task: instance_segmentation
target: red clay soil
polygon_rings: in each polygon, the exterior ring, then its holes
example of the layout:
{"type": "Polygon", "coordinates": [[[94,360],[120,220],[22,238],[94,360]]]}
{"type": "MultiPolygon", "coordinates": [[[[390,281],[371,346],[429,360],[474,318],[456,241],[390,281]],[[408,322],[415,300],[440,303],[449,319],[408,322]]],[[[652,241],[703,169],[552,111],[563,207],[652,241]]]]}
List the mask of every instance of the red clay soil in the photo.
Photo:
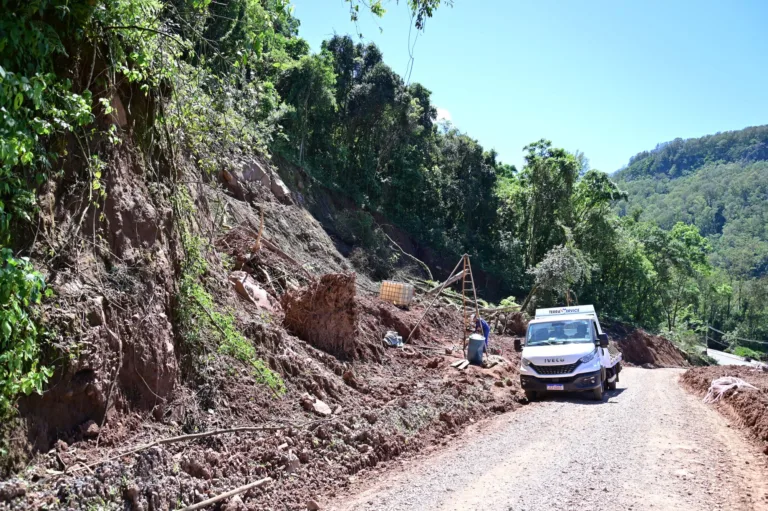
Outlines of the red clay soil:
{"type": "Polygon", "coordinates": [[[648,367],[690,367],[684,352],[678,348],[669,340],[661,336],[651,334],[641,329],[615,323],[606,329],[613,341],[615,341],[623,355],[623,360],[629,364],[648,367]]]}
{"type": "Polygon", "coordinates": [[[768,372],[758,369],[745,366],[711,366],[709,367],[698,367],[690,369],[681,376],[681,384],[690,391],[703,397],[707,392],[713,380],[726,376],[738,377],[758,388],[758,390],[742,389],[736,392],[732,391],[724,395],[722,399],[713,405],[722,413],[748,429],[764,447],[764,452],[768,455],[768,372]]]}
{"type": "Polygon", "coordinates": [[[362,345],[371,340],[358,337],[358,313],[355,301],[356,289],[355,283],[356,275],[352,274],[326,274],[306,287],[288,292],[282,296],[281,301],[285,313],[284,324],[288,331],[326,352],[344,358],[365,358],[368,350],[362,345]]]}
{"type": "MultiPolygon", "coordinates": [[[[343,361],[276,327],[255,322],[244,329],[249,338],[257,340],[266,362],[284,378],[288,392],[278,397],[256,382],[245,366],[211,367],[211,380],[194,393],[186,390],[153,414],[114,415],[101,432],[100,447],[87,427],[63,434],[50,452],[39,455],[30,468],[35,477],[0,483],[0,509],[85,508],[100,501],[105,508],[151,509],[177,509],[180,505],[195,503],[264,477],[275,480],[263,489],[254,489],[240,496],[245,509],[304,510],[309,499],[321,502],[349,484],[362,471],[385,469],[391,460],[417,452],[431,445],[445,445],[470,422],[517,408],[526,402],[520,389],[517,368],[519,360],[511,337],[492,336],[491,342],[507,361],[489,369],[471,366],[463,372],[449,366],[461,357],[461,320],[454,308],[438,307],[430,311],[408,349],[381,348],[380,361],[369,357],[343,361]],[[51,476],[50,470],[59,471],[81,464],[95,462],[161,438],[244,425],[274,425],[294,425],[271,431],[224,434],[196,440],[160,445],[64,476],[51,476]],[[330,415],[322,415],[306,405],[319,398],[333,411],[330,415]]],[[[424,304],[404,311],[369,294],[354,297],[358,333],[355,341],[381,339],[387,330],[395,330],[405,336],[424,313],[424,304]]]]}

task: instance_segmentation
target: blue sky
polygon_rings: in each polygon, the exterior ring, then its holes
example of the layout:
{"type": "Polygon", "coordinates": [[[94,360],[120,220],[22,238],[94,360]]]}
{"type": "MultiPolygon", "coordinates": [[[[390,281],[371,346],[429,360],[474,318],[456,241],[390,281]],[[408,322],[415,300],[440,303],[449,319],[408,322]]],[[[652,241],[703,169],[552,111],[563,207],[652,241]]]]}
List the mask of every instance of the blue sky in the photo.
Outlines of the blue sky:
{"type": "MultiPolygon", "coordinates": [[[[495,148],[503,161],[521,166],[523,145],[541,138],[551,139],[556,146],[585,152],[593,167],[610,173],[626,164],[631,155],[677,137],[686,138],[768,123],[768,30],[768,1],[654,0],[615,1],[601,0],[455,0],[453,8],[441,6],[415,44],[415,59],[411,81],[422,83],[433,92],[433,102],[460,130],[479,140],[486,149],[495,148]]],[[[410,18],[404,1],[389,1],[383,20],[364,14],[358,26],[366,41],[373,41],[383,50],[385,61],[402,75],[407,71],[410,18]]],[[[356,28],[349,18],[349,6],[342,0],[294,0],[295,14],[301,21],[300,34],[318,51],[321,41],[335,34],[356,34],[356,28]]]]}

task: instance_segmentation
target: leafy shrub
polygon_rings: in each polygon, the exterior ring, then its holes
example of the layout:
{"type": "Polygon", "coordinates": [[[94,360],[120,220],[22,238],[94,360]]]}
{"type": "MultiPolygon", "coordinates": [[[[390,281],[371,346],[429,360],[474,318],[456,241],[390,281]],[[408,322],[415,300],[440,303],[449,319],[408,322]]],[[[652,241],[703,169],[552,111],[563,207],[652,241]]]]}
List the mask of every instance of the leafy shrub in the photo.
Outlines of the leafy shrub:
{"type": "Polygon", "coordinates": [[[752,349],[742,346],[738,346],[733,349],[732,352],[735,355],[740,357],[753,359],[756,360],[761,360],[761,358],[765,356],[764,354],[752,349]]]}
{"type": "Polygon", "coordinates": [[[15,259],[10,249],[5,248],[0,251],[0,417],[7,417],[11,411],[15,400],[21,394],[28,395],[34,392],[41,393],[43,385],[52,374],[52,369],[39,364],[41,334],[36,324],[34,305],[39,304],[46,290],[43,277],[26,258],[15,259]]]}
{"type": "MultiPolygon", "coordinates": [[[[208,264],[204,256],[205,244],[204,240],[192,234],[182,220],[181,239],[185,255],[182,265],[178,299],[178,318],[185,340],[196,350],[201,350],[208,339],[214,341],[218,346],[218,351],[249,365],[257,382],[267,386],[274,392],[281,395],[285,390],[284,383],[280,376],[274,372],[258,357],[254,346],[237,328],[233,314],[229,311],[221,312],[201,281],[208,269],[208,264]]],[[[179,193],[173,200],[180,215],[187,215],[191,209],[191,203],[187,194],[179,193]]]]}

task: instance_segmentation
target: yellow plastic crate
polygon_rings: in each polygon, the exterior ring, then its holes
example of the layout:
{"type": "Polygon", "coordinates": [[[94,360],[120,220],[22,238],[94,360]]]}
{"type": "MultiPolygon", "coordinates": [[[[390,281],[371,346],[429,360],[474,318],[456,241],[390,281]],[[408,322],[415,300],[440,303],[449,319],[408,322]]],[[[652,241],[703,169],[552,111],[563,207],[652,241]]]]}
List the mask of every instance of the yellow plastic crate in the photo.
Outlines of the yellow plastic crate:
{"type": "Polygon", "coordinates": [[[383,281],[381,284],[379,297],[383,300],[400,306],[408,306],[412,302],[414,295],[414,289],[413,285],[391,281],[383,281]]]}

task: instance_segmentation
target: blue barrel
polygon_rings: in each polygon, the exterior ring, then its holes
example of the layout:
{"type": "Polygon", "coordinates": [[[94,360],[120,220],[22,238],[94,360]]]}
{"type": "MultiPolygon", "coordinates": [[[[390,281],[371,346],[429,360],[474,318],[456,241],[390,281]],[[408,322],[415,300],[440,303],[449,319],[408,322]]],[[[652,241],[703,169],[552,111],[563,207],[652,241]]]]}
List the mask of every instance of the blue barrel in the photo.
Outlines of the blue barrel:
{"type": "Polygon", "coordinates": [[[467,351],[467,358],[472,365],[482,365],[483,354],[485,349],[485,336],[478,334],[473,334],[469,336],[467,351]]]}

